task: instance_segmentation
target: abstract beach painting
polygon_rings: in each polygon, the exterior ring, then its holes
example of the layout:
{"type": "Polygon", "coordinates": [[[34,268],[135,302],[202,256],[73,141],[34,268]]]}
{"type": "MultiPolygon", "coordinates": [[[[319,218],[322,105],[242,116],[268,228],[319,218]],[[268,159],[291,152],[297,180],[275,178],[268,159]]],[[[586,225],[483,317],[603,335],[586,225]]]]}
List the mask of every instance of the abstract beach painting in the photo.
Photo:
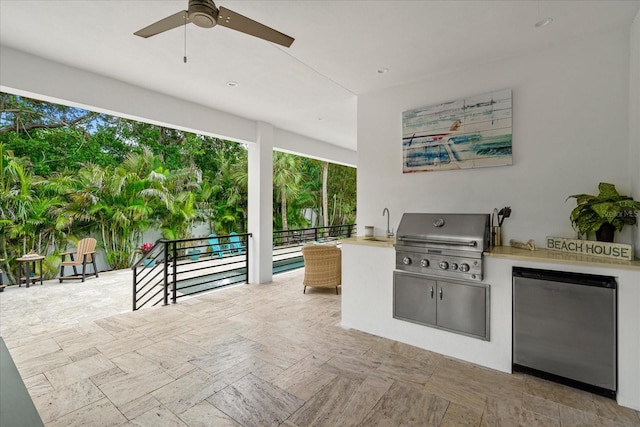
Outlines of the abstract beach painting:
{"type": "Polygon", "coordinates": [[[402,124],[403,128],[403,173],[462,169],[512,165],[512,98],[511,89],[504,89],[490,93],[403,112],[402,124]]]}

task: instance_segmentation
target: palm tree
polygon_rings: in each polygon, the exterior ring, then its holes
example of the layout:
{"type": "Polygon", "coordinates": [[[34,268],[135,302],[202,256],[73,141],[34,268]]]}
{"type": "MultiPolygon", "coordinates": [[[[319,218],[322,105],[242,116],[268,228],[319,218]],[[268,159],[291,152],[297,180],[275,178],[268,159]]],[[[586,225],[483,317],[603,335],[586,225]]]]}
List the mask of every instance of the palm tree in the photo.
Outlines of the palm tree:
{"type": "Polygon", "coordinates": [[[301,169],[301,162],[299,157],[291,154],[275,151],[274,156],[273,176],[274,194],[278,196],[281,208],[280,208],[282,219],[282,230],[288,230],[288,221],[287,200],[295,198],[298,196],[301,190],[301,183],[303,176],[301,169]]]}
{"type": "MultiPolygon", "coordinates": [[[[164,195],[157,193],[158,197],[162,200],[167,200],[164,209],[159,209],[157,215],[161,222],[161,228],[164,238],[172,240],[190,237],[189,231],[195,220],[200,217],[197,205],[201,188],[200,184],[202,180],[200,171],[194,167],[189,167],[178,170],[165,172],[165,191],[164,195]]],[[[148,194],[144,192],[141,194],[148,194]]]]}
{"type": "Polygon", "coordinates": [[[7,235],[22,239],[22,251],[26,252],[29,222],[29,218],[33,201],[33,193],[32,189],[33,181],[33,177],[28,168],[27,160],[14,157],[12,152],[5,153],[2,144],[0,144],[0,158],[2,163],[0,169],[0,185],[2,193],[2,198],[0,202],[0,213],[3,220],[1,229],[3,237],[7,235]]]}
{"type": "Polygon", "coordinates": [[[77,236],[87,234],[98,228],[96,224],[97,218],[93,213],[95,206],[99,203],[101,194],[105,192],[105,169],[95,164],[86,164],[76,174],[56,173],[49,178],[45,186],[48,190],[63,197],[66,203],[57,211],[57,229],[65,231],[67,236],[77,236]]]}
{"type": "MultiPolygon", "coordinates": [[[[54,209],[62,202],[57,197],[50,197],[45,194],[38,194],[39,186],[45,181],[32,175],[29,163],[26,159],[15,157],[11,151],[5,151],[4,145],[0,142],[0,257],[6,260],[4,266],[10,282],[16,282],[10,267],[10,261],[31,250],[35,250],[39,253],[46,253],[50,245],[55,246],[57,235],[55,227],[54,209]]],[[[50,265],[50,260],[46,260],[47,271],[51,272],[55,268],[50,265]]]]}
{"type": "Polygon", "coordinates": [[[155,225],[163,231],[164,237],[172,239],[185,238],[193,221],[199,214],[197,204],[200,200],[201,172],[194,167],[170,171],[164,168],[161,158],[152,154],[149,148],[143,148],[140,152],[130,153],[120,166],[103,168],[93,164],[84,165],[74,176],[58,175],[51,178],[47,184],[48,190],[64,196],[67,203],[58,213],[57,228],[77,238],[92,233],[98,233],[108,262],[113,268],[128,268],[134,260],[136,249],[141,242],[143,232],[155,225]]]}
{"type": "Polygon", "coordinates": [[[152,213],[157,205],[167,205],[167,191],[163,185],[164,175],[154,172],[152,168],[160,163],[148,150],[141,153],[130,153],[121,166],[104,168],[91,164],[84,165],[74,177],[59,177],[51,181],[65,191],[67,203],[58,226],[67,229],[70,234],[74,234],[78,237],[94,232],[99,233],[108,263],[114,268],[125,268],[130,266],[142,234],[153,222],[152,213]]]}
{"type": "Polygon", "coordinates": [[[247,210],[248,178],[247,159],[246,152],[240,152],[240,155],[219,151],[216,157],[216,175],[208,175],[210,184],[210,213],[209,220],[212,224],[211,229],[219,234],[226,234],[232,231],[241,232],[246,230],[247,210]]]}
{"type": "Polygon", "coordinates": [[[169,203],[168,191],[164,184],[164,174],[153,169],[161,169],[161,159],[153,155],[150,150],[144,149],[139,153],[130,153],[121,167],[109,167],[105,169],[105,179],[103,188],[98,202],[90,212],[97,217],[108,262],[115,268],[125,268],[130,266],[135,256],[135,250],[144,232],[155,222],[154,211],[162,206],[167,207],[169,203]]]}
{"type": "MultiPolygon", "coordinates": [[[[5,261],[4,269],[7,273],[10,283],[16,282],[9,265],[9,259],[18,257],[19,251],[24,252],[18,245],[22,236],[21,228],[26,223],[30,209],[31,197],[31,176],[27,170],[26,160],[14,157],[13,153],[4,149],[4,145],[0,142],[0,246],[1,256],[5,261]]],[[[23,247],[27,245],[25,241],[23,247]]]]}

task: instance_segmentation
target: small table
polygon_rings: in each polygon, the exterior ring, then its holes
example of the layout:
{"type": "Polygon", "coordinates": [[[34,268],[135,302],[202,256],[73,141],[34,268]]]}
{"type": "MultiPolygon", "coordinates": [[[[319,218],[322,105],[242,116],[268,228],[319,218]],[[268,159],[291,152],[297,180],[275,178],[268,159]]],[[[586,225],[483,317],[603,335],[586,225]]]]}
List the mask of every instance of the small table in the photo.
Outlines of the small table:
{"type": "Polygon", "coordinates": [[[39,278],[41,286],[43,284],[42,271],[42,261],[45,257],[40,255],[38,256],[32,256],[17,258],[16,261],[18,261],[18,281],[19,287],[24,282],[27,288],[29,288],[31,281],[36,282],[39,278]],[[40,275],[31,277],[31,270],[35,273],[36,269],[36,262],[39,262],[40,266],[40,275]],[[25,274],[26,275],[22,276],[23,265],[25,269],[25,274]]]}

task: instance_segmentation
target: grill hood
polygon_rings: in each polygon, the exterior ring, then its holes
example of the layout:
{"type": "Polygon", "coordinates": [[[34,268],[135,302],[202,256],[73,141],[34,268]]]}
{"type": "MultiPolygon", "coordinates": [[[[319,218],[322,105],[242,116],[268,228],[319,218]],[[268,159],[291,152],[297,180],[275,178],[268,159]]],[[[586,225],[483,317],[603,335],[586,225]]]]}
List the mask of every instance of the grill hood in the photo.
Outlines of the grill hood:
{"type": "Polygon", "coordinates": [[[480,252],[489,249],[489,227],[490,214],[450,214],[416,213],[405,213],[402,218],[397,230],[396,246],[407,246],[461,251],[480,252]]]}

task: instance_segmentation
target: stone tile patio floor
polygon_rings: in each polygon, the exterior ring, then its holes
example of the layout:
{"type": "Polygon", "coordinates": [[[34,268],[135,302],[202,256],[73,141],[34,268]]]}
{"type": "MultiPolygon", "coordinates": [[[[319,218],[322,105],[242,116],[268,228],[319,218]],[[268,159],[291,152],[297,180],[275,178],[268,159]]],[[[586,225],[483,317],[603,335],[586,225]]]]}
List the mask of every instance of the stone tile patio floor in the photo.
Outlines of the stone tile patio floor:
{"type": "Polygon", "coordinates": [[[400,343],[340,327],[340,296],[329,290],[309,289],[302,294],[302,270],[274,277],[273,284],[237,286],[185,299],[174,305],[131,312],[131,271],[106,272],[83,283],[48,281],[42,286],[10,287],[0,294],[0,330],[46,426],[335,426],[463,425],[504,426],[640,426],[640,413],[620,406],[611,400],[521,374],[511,375],[472,365],[400,343]]]}
{"type": "Polygon", "coordinates": [[[68,280],[61,283],[56,279],[45,281],[42,287],[38,282],[27,288],[24,284],[20,287],[10,286],[0,293],[0,333],[7,342],[7,337],[38,335],[42,333],[49,333],[75,325],[131,311],[132,303],[132,270],[117,270],[115,271],[101,272],[98,278],[90,277],[83,283],[79,280],[68,280]]]}

